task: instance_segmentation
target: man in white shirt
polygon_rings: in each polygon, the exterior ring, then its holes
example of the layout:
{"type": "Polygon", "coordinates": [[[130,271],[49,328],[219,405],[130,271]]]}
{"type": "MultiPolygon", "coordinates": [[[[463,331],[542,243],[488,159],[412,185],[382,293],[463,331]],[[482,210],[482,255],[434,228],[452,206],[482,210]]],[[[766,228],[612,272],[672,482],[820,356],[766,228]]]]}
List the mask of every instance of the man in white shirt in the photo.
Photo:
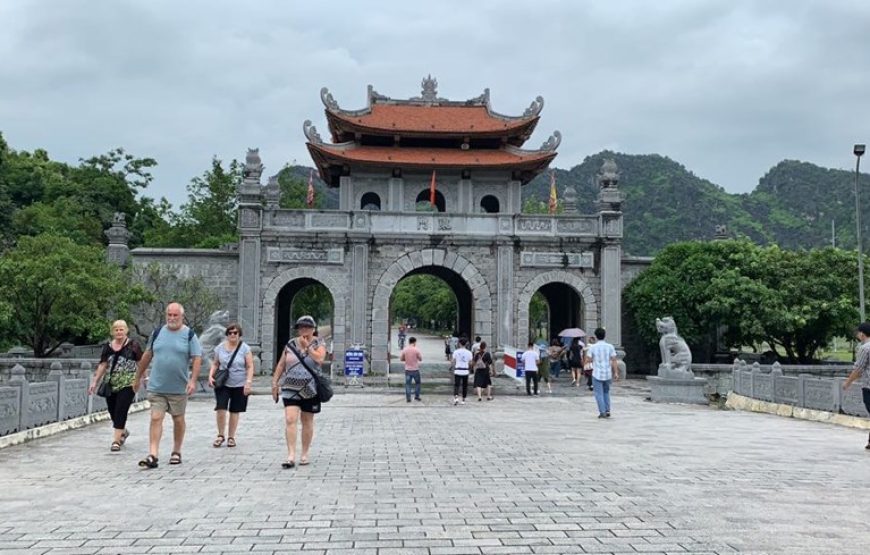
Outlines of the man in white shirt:
{"type": "Polygon", "coordinates": [[[598,418],[607,418],[611,417],[610,388],[612,379],[619,380],[618,360],[615,348],[609,343],[604,340],[606,331],[602,328],[597,328],[594,333],[597,341],[587,349],[587,356],[592,365],[592,371],[593,389],[599,412],[598,418]]]}
{"type": "Polygon", "coordinates": [[[521,357],[524,367],[525,382],[527,395],[532,396],[531,382],[533,382],[534,386],[534,396],[538,395],[539,382],[538,363],[540,359],[539,349],[530,341],[526,350],[521,357]]]}
{"type": "Polygon", "coordinates": [[[458,344],[458,348],[453,352],[451,366],[454,373],[454,406],[460,403],[459,397],[460,387],[462,395],[461,400],[461,404],[466,404],[468,385],[468,380],[470,372],[470,364],[474,355],[466,348],[468,341],[465,337],[459,339],[458,344]]]}

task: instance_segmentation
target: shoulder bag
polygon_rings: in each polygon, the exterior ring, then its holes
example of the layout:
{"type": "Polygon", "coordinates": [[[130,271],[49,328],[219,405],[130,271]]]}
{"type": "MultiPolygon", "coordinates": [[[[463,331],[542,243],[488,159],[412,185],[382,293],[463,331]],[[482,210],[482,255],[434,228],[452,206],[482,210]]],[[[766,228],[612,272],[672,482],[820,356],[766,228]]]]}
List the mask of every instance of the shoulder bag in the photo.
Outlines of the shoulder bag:
{"type": "Polygon", "coordinates": [[[313,370],[308,364],[292,342],[288,342],[287,346],[294,354],[298,360],[311,375],[315,383],[319,400],[324,403],[328,402],[332,398],[334,394],[331,381],[329,377],[320,372],[313,370]]]}
{"type": "MultiPolygon", "coordinates": [[[[230,369],[239,350],[242,345],[242,341],[240,341],[230,357],[226,366],[224,367],[219,366],[213,375],[214,387],[216,388],[225,386],[228,380],[230,369]]],[[[218,361],[219,363],[219,356],[218,361]]]]}
{"type": "MultiPolygon", "coordinates": [[[[109,373],[105,375],[100,385],[96,391],[96,394],[101,397],[107,398],[113,393],[110,381],[118,361],[120,354],[127,346],[129,342],[128,338],[120,349],[114,353],[113,359],[109,373]]],[[[111,343],[109,343],[110,349],[111,347],[111,343]]]]}

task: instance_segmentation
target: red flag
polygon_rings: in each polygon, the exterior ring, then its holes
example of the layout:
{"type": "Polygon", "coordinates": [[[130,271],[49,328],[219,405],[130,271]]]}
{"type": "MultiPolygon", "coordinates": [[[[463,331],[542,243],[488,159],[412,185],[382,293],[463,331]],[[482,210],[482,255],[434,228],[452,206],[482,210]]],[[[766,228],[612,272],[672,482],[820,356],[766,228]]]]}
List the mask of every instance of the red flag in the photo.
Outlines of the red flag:
{"type": "Polygon", "coordinates": [[[431,206],[436,207],[436,174],[435,170],[433,170],[430,187],[430,202],[431,206]]]}
{"type": "Polygon", "coordinates": [[[550,176],[550,189],[548,206],[548,210],[549,214],[555,214],[557,210],[557,193],[555,181],[555,175],[554,171],[551,171],[550,176]]]}
{"type": "Polygon", "coordinates": [[[315,191],[313,185],[313,170],[311,170],[309,176],[307,193],[306,202],[308,208],[313,208],[315,201],[315,191]]]}

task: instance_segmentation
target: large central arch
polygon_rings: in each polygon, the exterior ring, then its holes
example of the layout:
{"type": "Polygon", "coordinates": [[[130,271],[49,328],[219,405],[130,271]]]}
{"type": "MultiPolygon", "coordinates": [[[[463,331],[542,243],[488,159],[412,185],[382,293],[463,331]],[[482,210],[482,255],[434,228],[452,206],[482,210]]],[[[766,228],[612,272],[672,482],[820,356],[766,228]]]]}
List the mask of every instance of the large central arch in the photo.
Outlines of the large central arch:
{"type": "Polygon", "coordinates": [[[473,332],[488,341],[492,340],[492,301],[490,289],[485,278],[473,264],[463,256],[440,249],[425,249],[406,253],[390,265],[378,278],[372,301],[372,341],[372,368],[378,370],[386,370],[389,341],[389,308],[391,295],[398,282],[404,277],[426,267],[439,267],[453,272],[463,280],[471,292],[473,312],[473,332]]]}
{"type": "Polygon", "coordinates": [[[529,336],[529,304],[534,293],[544,286],[551,283],[562,283],[573,288],[583,300],[583,315],[584,329],[590,334],[599,324],[599,310],[595,295],[591,287],[581,276],[562,270],[553,270],[539,274],[527,283],[518,297],[517,306],[517,336],[518,346],[524,346],[529,336]]]}

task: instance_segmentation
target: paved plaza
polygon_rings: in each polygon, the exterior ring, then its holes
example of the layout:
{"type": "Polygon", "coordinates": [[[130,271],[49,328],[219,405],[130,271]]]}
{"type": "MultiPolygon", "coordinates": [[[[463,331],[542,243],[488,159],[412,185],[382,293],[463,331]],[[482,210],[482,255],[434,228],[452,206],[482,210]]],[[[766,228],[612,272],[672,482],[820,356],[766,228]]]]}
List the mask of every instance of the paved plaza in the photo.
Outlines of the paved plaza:
{"type": "Polygon", "coordinates": [[[109,428],[106,422],[0,451],[0,553],[313,553],[414,554],[563,553],[866,553],[870,538],[870,453],[864,453],[865,432],[772,416],[716,410],[704,407],[652,405],[634,388],[617,387],[612,420],[598,420],[589,393],[560,390],[548,397],[498,396],[495,401],[452,407],[446,395],[425,395],[424,402],[407,404],[399,391],[339,393],[318,417],[311,466],[283,471],[282,411],[265,396],[255,396],[242,420],[237,448],[212,449],[213,411],[208,399],[191,401],[183,465],[168,466],[169,438],[164,434],[160,468],[144,472],[135,465],[146,452],[147,412],[130,416],[131,438],[121,454],[109,454],[109,428]]]}

